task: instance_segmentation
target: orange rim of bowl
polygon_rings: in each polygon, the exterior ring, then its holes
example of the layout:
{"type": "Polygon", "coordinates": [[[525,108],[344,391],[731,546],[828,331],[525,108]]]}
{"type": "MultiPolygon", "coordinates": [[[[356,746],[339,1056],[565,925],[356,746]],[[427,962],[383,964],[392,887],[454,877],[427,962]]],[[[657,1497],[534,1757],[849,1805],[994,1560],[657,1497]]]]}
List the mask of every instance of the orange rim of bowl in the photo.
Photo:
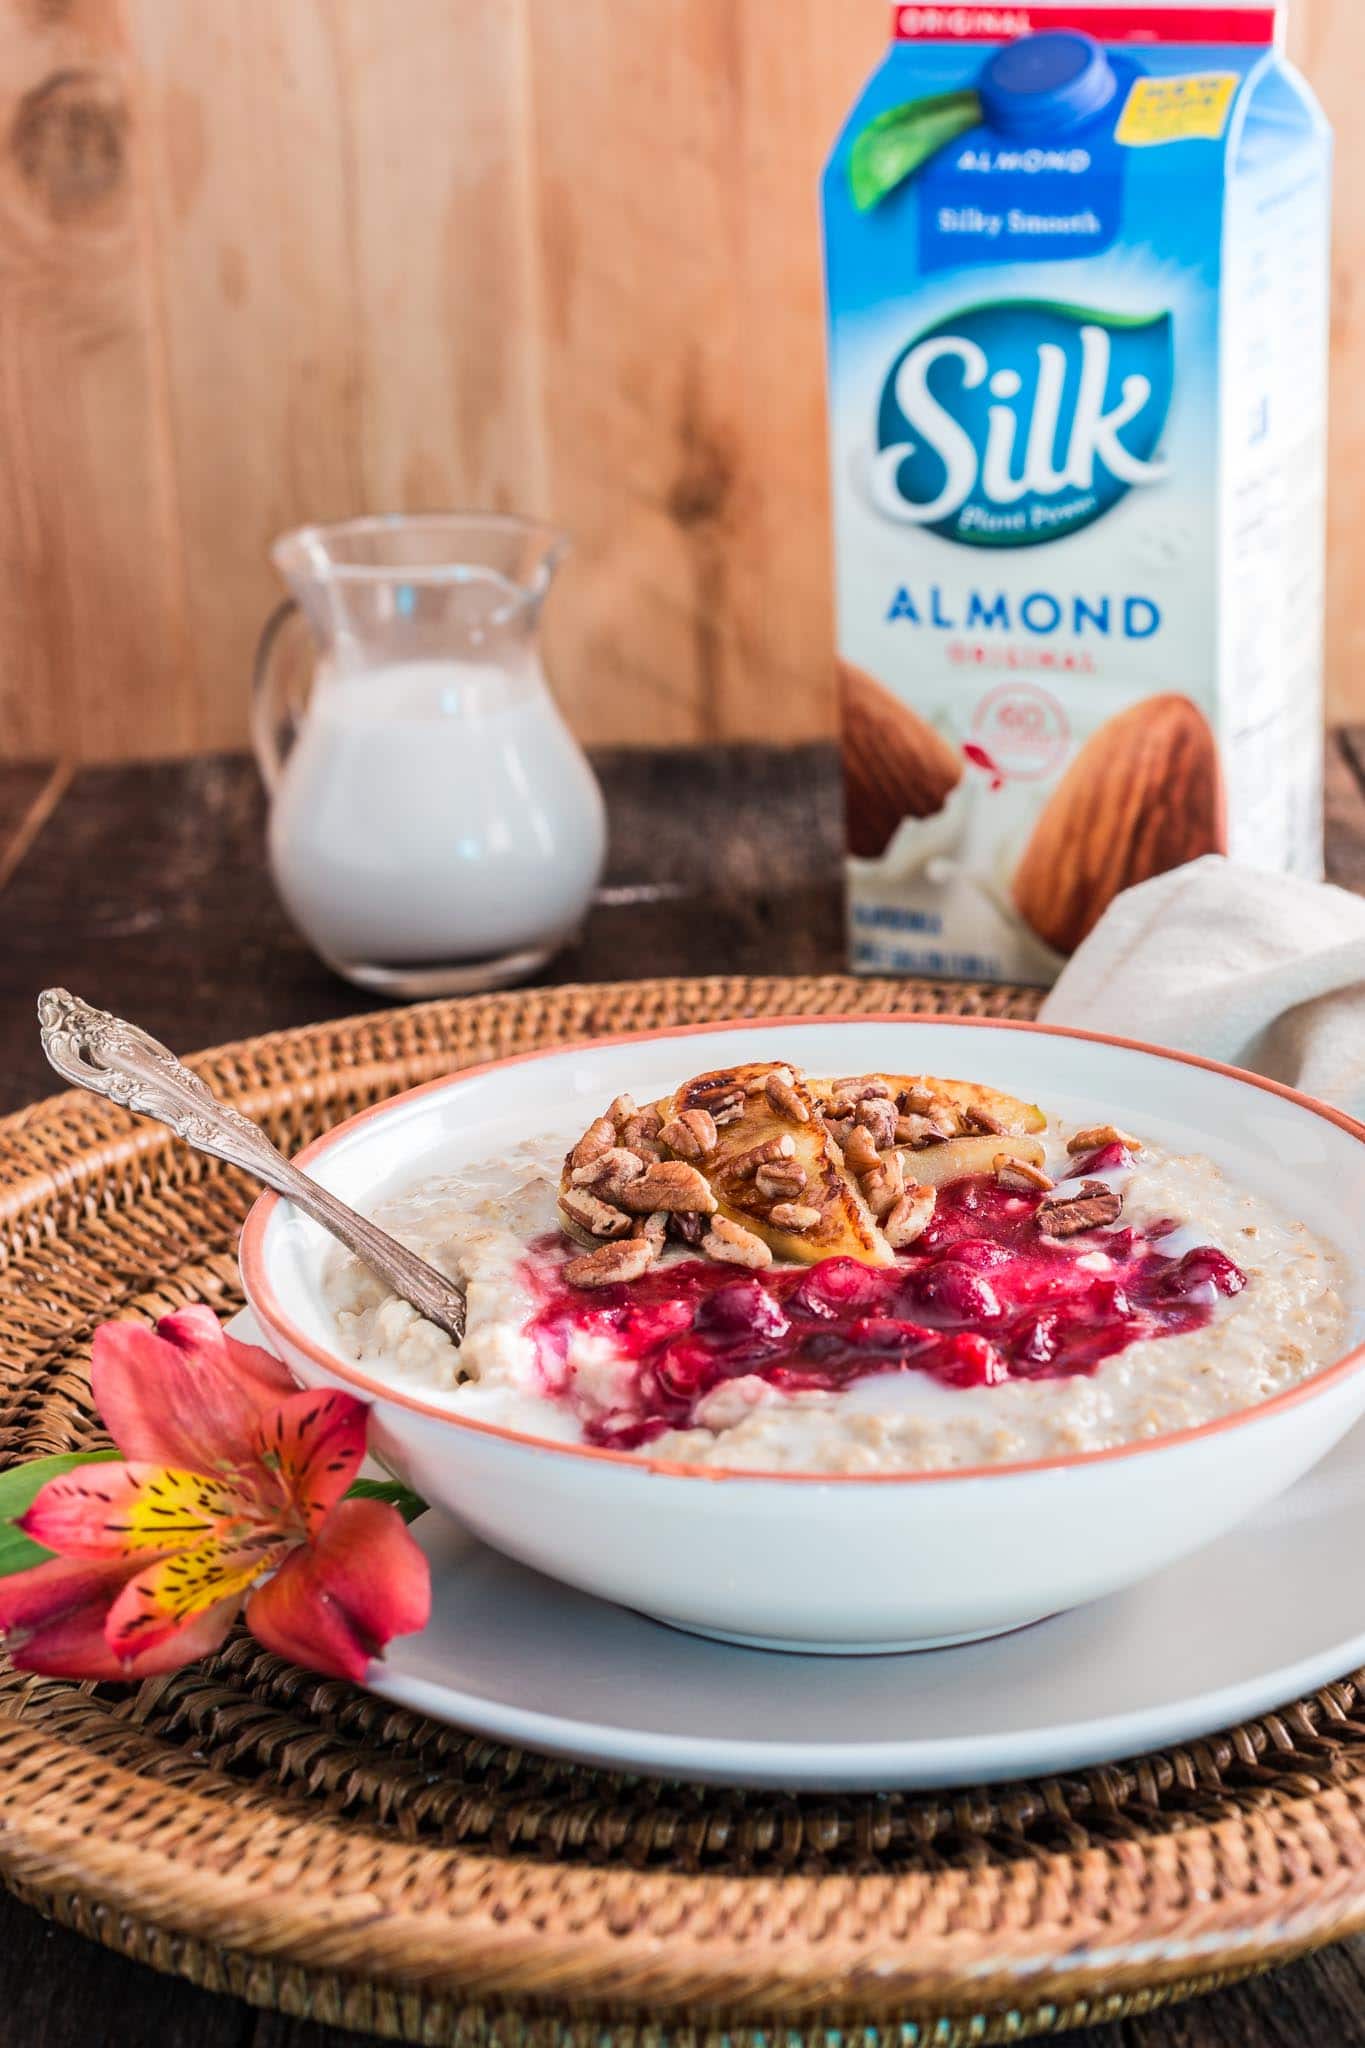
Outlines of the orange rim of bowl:
{"type": "MultiPolygon", "coordinates": [[[[382,1381],[323,1347],[298,1328],[279,1303],[266,1271],[265,1244],[269,1223],[285,1199],[269,1191],[258,1196],[242,1228],[239,1257],[247,1301],[270,1337],[277,1335],[327,1373],[382,1401],[476,1434],[545,1453],[590,1460],[635,1471],[718,1483],[731,1480],[789,1485],[904,1485],[1002,1478],[1091,1466],[1191,1443],[1285,1411],[1349,1377],[1365,1358],[1365,1342],[1332,1364],[1265,1401],[1189,1428],[1102,1449],[1022,1462],[934,1470],[863,1473],[781,1472],[693,1464],[549,1438],[464,1416],[382,1381]]],[[[541,1048],[457,1070],[377,1103],[330,1129],[296,1155],[294,1163],[305,1169],[364,1125],[418,1099],[512,1067],[555,1057],[667,1040],[808,1026],[851,1025],[931,1026],[1017,1032],[1101,1044],[1217,1074],[1292,1102],[1365,1144],[1365,1125],[1345,1112],[1289,1086],[1212,1059],[1111,1034],[1026,1020],[911,1013],[796,1015],[730,1019],[632,1032],[541,1048]]]]}

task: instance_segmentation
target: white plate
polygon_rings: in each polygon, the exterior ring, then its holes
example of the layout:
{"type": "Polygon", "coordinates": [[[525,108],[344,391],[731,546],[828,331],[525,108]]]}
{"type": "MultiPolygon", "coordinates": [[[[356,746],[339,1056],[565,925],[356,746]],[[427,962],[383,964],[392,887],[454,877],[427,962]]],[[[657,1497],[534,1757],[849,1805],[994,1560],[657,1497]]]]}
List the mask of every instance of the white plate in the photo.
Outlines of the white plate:
{"type": "Polygon", "coordinates": [[[394,1641],[371,1689],[392,1702],[501,1741],[604,1767],[742,1785],[818,1791],[947,1787],[1076,1768],[1196,1737],[1292,1700],[1365,1662],[1365,1577],[1351,1563],[1365,1553],[1365,1423],[1289,1492],[1223,1540],[1122,1593],[985,1644],[888,1656],[813,1658],[709,1643],[567,1587],[503,1557],[434,1512],[414,1526],[433,1567],[434,1615],[423,1635],[394,1641]]]}

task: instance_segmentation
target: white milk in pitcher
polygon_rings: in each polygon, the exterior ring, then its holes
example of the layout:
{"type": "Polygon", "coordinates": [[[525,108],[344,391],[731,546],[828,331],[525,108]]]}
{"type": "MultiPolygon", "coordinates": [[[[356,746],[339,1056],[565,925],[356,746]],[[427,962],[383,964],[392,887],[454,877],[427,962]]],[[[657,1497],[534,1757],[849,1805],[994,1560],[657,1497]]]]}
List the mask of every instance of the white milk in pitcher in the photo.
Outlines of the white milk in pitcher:
{"type": "Polygon", "coordinates": [[[894,7],[892,48],[851,113],[824,174],[831,438],[848,824],[851,959],[858,969],[1048,982],[1121,888],[1209,851],[1310,876],[1321,873],[1321,642],[1330,139],[1317,104],[1278,51],[1276,10],[1258,5],[959,5],[894,7]]]}
{"type": "Polygon", "coordinates": [[[355,963],[401,965],[467,960],[562,944],[573,934],[603,863],[606,827],[600,791],[529,657],[519,666],[458,660],[402,661],[344,672],[320,669],[297,741],[285,761],[271,814],[269,840],[272,869],[289,913],[325,958],[349,970],[355,963]]]}

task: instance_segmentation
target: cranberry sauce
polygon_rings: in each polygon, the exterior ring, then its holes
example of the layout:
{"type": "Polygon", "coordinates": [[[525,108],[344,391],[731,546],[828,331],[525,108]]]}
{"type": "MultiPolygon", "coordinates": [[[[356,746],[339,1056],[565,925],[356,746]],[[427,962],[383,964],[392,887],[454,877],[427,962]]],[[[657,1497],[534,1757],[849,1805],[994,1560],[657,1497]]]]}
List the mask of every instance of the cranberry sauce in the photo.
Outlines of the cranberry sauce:
{"type": "MultiPolygon", "coordinates": [[[[1176,1224],[1086,1230],[1057,1242],[1039,1232],[1040,1195],[1003,1190],[990,1177],[973,1177],[940,1189],[935,1213],[923,1236],[890,1267],[873,1268],[846,1257],[756,1274],[698,1259],[664,1265],[634,1281],[592,1291],[570,1287],[538,1265],[532,1272],[543,1304],[530,1325],[548,1382],[574,1399],[564,1372],[572,1336],[600,1334],[634,1367],[621,1407],[583,1423],[590,1442],[634,1449],[668,1430],[691,1426],[705,1397],[726,1381],[754,1374],[775,1389],[836,1391],[869,1374],[916,1369],[954,1387],[1085,1374],[1137,1339],[1166,1337],[1207,1324],[1219,1297],[1240,1292],[1245,1276],[1225,1254],[1210,1246],[1166,1256],[1160,1245],[1176,1224]]],[[[1078,1176],[1120,1163],[1097,1154],[1077,1168],[1078,1176]]]]}

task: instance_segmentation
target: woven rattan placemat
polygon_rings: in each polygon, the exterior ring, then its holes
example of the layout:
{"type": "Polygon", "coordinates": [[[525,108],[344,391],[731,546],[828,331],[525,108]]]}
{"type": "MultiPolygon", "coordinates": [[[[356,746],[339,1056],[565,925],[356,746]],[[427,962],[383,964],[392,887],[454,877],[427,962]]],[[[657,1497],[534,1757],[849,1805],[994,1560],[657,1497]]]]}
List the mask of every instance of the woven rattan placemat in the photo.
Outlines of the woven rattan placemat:
{"type": "MultiPolygon", "coordinates": [[[[871,2039],[949,2048],[1116,2016],[1278,1961],[1365,1920],[1365,1673],[1216,1738],[1099,1770],[956,1795],[784,1796],[614,1776],[498,1747],[284,1666],[238,1634],[212,1664],[132,1690],[25,1679],[0,1666],[0,1871],[14,1890],[65,1922],[153,1966],[296,2013],[427,2044],[572,2038],[602,2048],[692,2029],[793,2044],[857,2025],[871,2039]]],[[[68,1093],[0,1123],[0,1456],[38,1455],[94,1442],[86,1365],[93,1326],[113,1313],[151,1316],[193,1297],[238,1307],[234,1238],[253,1191],[243,1180],[92,1098],[68,1093]]],[[[203,1056],[201,1069],[291,1149],[369,1102],[463,1064],[590,1035],[729,1016],[925,1010],[1031,1015],[1032,993],[898,982],[719,978],[540,991],[433,1005],[263,1038],[203,1056]]]]}

